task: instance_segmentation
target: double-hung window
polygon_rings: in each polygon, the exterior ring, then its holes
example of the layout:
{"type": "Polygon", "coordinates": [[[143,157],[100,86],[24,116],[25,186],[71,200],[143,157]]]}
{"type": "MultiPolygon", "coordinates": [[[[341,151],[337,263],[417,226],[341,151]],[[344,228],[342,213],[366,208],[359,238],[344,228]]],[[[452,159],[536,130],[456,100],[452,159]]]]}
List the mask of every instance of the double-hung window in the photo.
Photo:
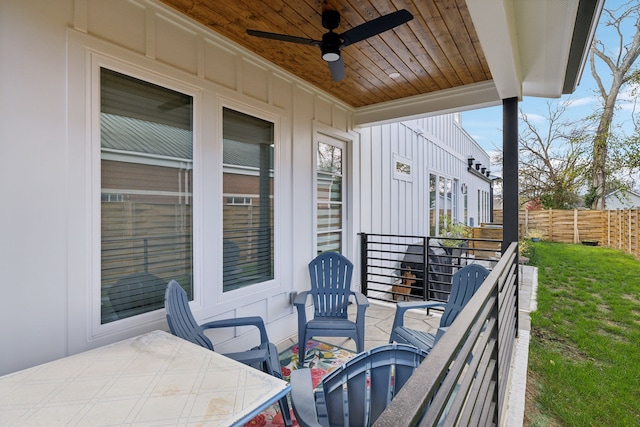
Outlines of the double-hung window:
{"type": "Polygon", "coordinates": [[[192,252],[193,230],[192,223],[193,97],[185,94],[101,67],[100,78],[101,203],[101,324],[107,323],[159,309],[164,306],[164,293],[167,282],[171,279],[177,280],[193,298],[192,271],[192,252]]]}

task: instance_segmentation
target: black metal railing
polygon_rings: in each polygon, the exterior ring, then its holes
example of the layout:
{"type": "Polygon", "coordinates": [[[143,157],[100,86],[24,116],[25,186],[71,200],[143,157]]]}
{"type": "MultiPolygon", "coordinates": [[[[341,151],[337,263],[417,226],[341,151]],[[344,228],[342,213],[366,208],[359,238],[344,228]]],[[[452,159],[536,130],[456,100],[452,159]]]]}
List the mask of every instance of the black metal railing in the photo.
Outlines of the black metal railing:
{"type": "Polygon", "coordinates": [[[506,425],[506,405],[508,397],[508,381],[518,327],[518,242],[512,242],[484,282],[456,319],[377,420],[373,427],[457,425],[476,426],[506,425]]]}
{"type": "Polygon", "coordinates": [[[482,263],[490,270],[500,259],[501,240],[462,238],[360,233],[361,262],[360,279],[362,291],[368,298],[386,301],[411,300],[423,300],[446,301],[449,297],[453,273],[460,267],[472,262],[482,263]]]}

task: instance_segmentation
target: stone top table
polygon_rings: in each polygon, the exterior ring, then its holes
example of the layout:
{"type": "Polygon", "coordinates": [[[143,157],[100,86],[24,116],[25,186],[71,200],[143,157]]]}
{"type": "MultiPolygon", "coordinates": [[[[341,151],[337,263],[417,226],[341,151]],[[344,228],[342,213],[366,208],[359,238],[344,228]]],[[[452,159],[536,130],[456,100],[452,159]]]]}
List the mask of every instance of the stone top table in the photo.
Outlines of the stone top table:
{"type": "Polygon", "coordinates": [[[0,425],[87,426],[114,425],[141,426],[196,426],[241,426],[289,392],[291,387],[287,382],[161,331],[156,331],[0,377],[0,425]]]}

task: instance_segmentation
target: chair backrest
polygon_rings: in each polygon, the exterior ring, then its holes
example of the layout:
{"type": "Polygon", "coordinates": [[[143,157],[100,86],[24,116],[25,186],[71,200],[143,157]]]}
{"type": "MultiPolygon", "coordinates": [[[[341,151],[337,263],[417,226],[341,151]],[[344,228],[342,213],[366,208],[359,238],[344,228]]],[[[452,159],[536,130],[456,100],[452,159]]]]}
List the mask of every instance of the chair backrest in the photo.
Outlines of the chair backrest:
{"type": "Polygon", "coordinates": [[[335,252],[326,252],[319,255],[308,264],[311,284],[311,288],[309,292],[312,296],[314,303],[314,317],[319,318],[326,317],[347,319],[348,315],[347,310],[349,298],[351,294],[350,286],[353,269],[353,265],[347,258],[340,254],[335,252]]]}
{"type": "Polygon", "coordinates": [[[163,297],[165,292],[166,282],[157,276],[148,273],[142,272],[140,273],[132,273],[120,279],[113,285],[107,291],[111,305],[119,318],[123,318],[128,317],[148,311],[160,309],[163,307],[163,297]]]}
{"type": "Polygon", "coordinates": [[[440,324],[440,327],[447,327],[451,325],[457,316],[474,294],[489,274],[489,271],[484,267],[478,264],[470,264],[455,272],[452,279],[451,293],[444,309],[440,324]]]}
{"type": "Polygon", "coordinates": [[[166,317],[171,333],[174,335],[211,350],[214,350],[213,344],[203,332],[203,328],[199,326],[192,314],[189,306],[187,294],[183,288],[174,280],[170,280],[165,292],[165,301],[166,317]]]}
{"type": "Polygon", "coordinates": [[[316,392],[323,394],[329,420],[328,424],[332,426],[336,425],[367,426],[372,425],[403,386],[428,353],[413,346],[395,343],[380,346],[359,354],[326,376],[321,382],[322,388],[316,392]]]}

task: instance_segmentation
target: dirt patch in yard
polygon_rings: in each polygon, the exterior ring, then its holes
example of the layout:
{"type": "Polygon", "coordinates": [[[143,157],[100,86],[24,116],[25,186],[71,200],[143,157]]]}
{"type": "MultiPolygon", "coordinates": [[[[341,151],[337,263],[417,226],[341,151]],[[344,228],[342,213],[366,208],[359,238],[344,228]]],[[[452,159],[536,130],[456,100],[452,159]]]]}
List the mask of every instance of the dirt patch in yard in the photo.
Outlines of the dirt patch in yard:
{"type": "Polygon", "coordinates": [[[563,427],[562,423],[547,414],[542,413],[537,404],[537,397],[540,392],[539,382],[535,373],[528,372],[525,398],[525,407],[523,423],[523,427],[563,427]]]}

